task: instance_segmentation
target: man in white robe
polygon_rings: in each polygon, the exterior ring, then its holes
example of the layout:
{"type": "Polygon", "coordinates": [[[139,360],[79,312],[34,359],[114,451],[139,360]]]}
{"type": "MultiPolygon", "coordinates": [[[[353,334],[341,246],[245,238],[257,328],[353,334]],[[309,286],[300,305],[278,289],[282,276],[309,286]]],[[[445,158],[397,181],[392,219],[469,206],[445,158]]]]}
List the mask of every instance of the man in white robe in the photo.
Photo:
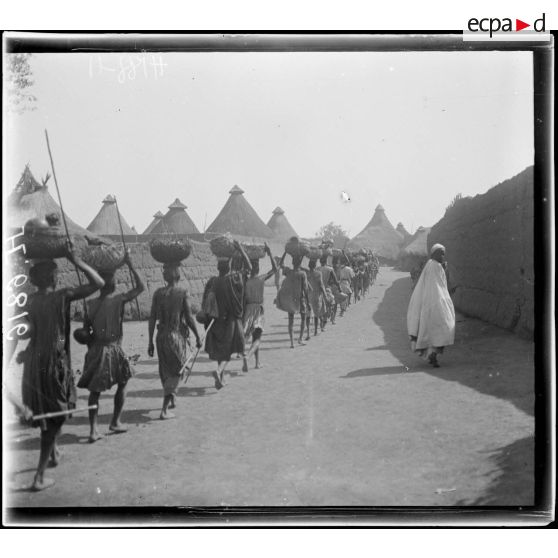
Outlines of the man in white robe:
{"type": "Polygon", "coordinates": [[[455,328],[455,310],[448,289],[444,263],[445,259],[445,248],[440,244],[435,244],[431,250],[431,257],[424,267],[411,297],[407,314],[407,326],[413,350],[421,355],[425,355],[434,367],[439,367],[438,357],[443,351],[443,347],[454,344],[455,328]]]}

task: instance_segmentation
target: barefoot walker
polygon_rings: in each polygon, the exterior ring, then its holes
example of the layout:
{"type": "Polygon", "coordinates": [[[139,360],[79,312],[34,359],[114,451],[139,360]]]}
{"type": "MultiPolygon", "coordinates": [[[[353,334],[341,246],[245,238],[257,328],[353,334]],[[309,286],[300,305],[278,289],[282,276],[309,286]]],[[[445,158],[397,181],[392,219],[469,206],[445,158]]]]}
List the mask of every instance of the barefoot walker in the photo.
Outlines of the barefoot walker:
{"type": "Polygon", "coordinates": [[[182,367],[188,356],[188,345],[187,340],[190,329],[196,337],[196,347],[201,347],[201,342],[191,312],[187,290],[178,286],[180,277],[178,268],[178,264],[165,264],[163,272],[167,286],[159,289],[153,295],[152,307],[149,322],[149,339],[148,354],[152,357],[154,353],[153,336],[155,327],[157,323],[157,334],[156,339],[159,373],[164,393],[163,404],[160,419],[174,418],[175,416],[167,410],[175,407],[175,400],[182,367]]]}
{"type": "Polygon", "coordinates": [[[244,263],[244,268],[251,272],[251,264],[244,250],[238,241],[233,241],[225,237],[220,237],[212,242],[211,248],[218,259],[218,269],[219,275],[210,279],[206,286],[204,294],[204,306],[210,297],[215,303],[213,327],[207,332],[206,341],[206,350],[210,359],[217,362],[217,370],[213,373],[216,388],[221,389],[224,385],[224,375],[225,367],[234,353],[244,355],[245,347],[244,333],[242,325],[244,290],[243,272],[238,269],[230,271],[230,259],[236,252],[244,263]]]}
{"type": "MultiPolygon", "coordinates": [[[[70,358],[70,305],[72,301],[85,298],[103,286],[103,280],[94,270],[79,259],[70,248],[67,258],[80,270],[85,274],[89,284],[80,287],[56,289],[57,273],[57,264],[51,260],[44,260],[37,263],[30,269],[30,280],[37,288],[37,292],[31,296],[28,304],[29,336],[29,344],[23,356],[23,365],[22,395],[24,405],[30,408],[34,415],[64,411],[75,408],[76,394],[70,358]]],[[[41,428],[41,446],[38,466],[32,487],[35,490],[42,490],[53,485],[55,481],[44,476],[47,465],[55,466],[58,462],[58,452],[56,441],[66,417],[62,416],[36,421],[32,424],[41,428]]]]}
{"type": "Polygon", "coordinates": [[[133,373],[130,363],[121,346],[123,332],[122,323],[125,303],[133,300],[144,291],[144,286],[129,258],[129,252],[125,252],[125,260],[133,276],[135,287],[125,293],[115,294],[115,271],[99,271],[105,283],[98,298],[88,302],[87,317],[83,327],[91,329],[92,339],[86,355],[83,373],[78,383],[78,387],[88,389],[90,393],[88,403],[97,407],[89,411],[90,429],[89,441],[93,443],[102,437],[98,431],[98,403],[101,393],[112,388],[116,383],[117,387],[114,399],[114,408],[109,430],[115,433],[123,433],[127,430],[121,423],[120,419],[125,400],[126,385],[133,373]]]}
{"type": "Polygon", "coordinates": [[[308,245],[300,241],[296,236],[289,240],[285,247],[285,251],[280,262],[285,276],[276,299],[276,304],[277,308],[288,313],[288,329],[290,341],[290,347],[294,349],[294,340],[293,333],[295,313],[300,313],[301,317],[301,323],[298,344],[303,345],[303,336],[306,323],[306,315],[309,310],[309,299],[307,275],[301,268],[302,260],[309,250],[308,245]],[[284,259],[287,253],[291,254],[293,269],[283,266],[284,259]]]}
{"type": "Polygon", "coordinates": [[[243,320],[244,332],[245,340],[252,336],[252,343],[247,355],[244,356],[243,366],[242,371],[248,372],[248,363],[251,356],[255,355],[255,368],[259,369],[261,365],[260,360],[260,353],[259,349],[264,328],[265,321],[264,316],[264,290],[265,282],[271,277],[276,275],[277,269],[276,263],[271,253],[269,246],[265,243],[264,252],[269,256],[272,268],[268,273],[259,276],[259,258],[250,258],[252,269],[251,276],[247,281],[245,287],[245,300],[243,320]]]}

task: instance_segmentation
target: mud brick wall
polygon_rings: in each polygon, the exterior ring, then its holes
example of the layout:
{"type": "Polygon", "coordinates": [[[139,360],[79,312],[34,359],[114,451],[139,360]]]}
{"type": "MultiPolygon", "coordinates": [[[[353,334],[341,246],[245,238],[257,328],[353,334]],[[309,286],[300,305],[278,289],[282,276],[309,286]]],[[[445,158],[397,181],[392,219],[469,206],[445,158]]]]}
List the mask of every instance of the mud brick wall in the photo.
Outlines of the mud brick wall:
{"type": "MultiPolygon", "coordinates": [[[[209,243],[192,242],[192,252],[189,258],[181,264],[181,284],[188,289],[193,312],[199,310],[205,285],[208,279],[216,273],[216,261],[209,248],[209,243]]],[[[128,245],[131,255],[132,262],[145,285],[146,289],[138,298],[141,319],[149,318],[153,293],[159,288],[165,286],[162,269],[163,265],[153,259],[147,243],[136,243],[128,245]]],[[[118,292],[131,289],[131,282],[128,268],[126,266],[119,269],[116,275],[118,292]]],[[[125,319],[137,319],[137,307],[135,302],[126,305],[125,314],[125,319]]]]}
{"type": "Polygon", "coordinates": [[[484,194],[460,200],[447,210],[445,216],[432,229],[428,238],[428,248],[437,242],[445,245],[451,286],[457,287],[453,297],[456,308],[467,315],[473,316],[531,338],[534,331],[534,218],[533,195],[533,168],[529,167],[518,175],[494,187],[484,194]]]}
{"type": "MultiPolygon", "coordinates": [[[[209,242],[201,242],[190,239],[192,246],[192,252],[188,259],[184,261],[181,267],[181,284],[189,291],[192,310],[196,313],[200,307],[205,285],[209,278],[217,274],[216,259],[210,250],[209,242]]],[[[126,244],[130,251],[132,263],[143,281],[146,289],[138,298],[140,313],[140,319],[144,320],[149,318],[153,293],[159,288],[165,285],[162,273],[162,265],[151,257],[148,239],[138,242],[131,242],[126,244]]],[[[74,266],[64,259],[58,259],[58,287],[65,287],[76,286],[78,283],[74,266]]],[[[117,292],[124,292],[131,288],[130,274],[126,265],[116,272],[117,292]]],[[[12,258],[11,276],[20,273],[28,274],[29,266],[17,258],[12,258]]],[[[125,304],[124,320],[138,320],[137,306],[135,302],[125,304]]],[[[76,320],[81,320],[83,316],[83,305],[82,301],[72,303],[71,317],[76,320]]],[[[268,242],[274,255],[282,255],[283,244],[275,242],[268,242]]],[[[260,272],[264,273],[271,268],[268,256],[260,264],[260,272]]],[[[30,292],[34,290],[28,281],[21,291],[30,292]]],[[[258,239],[245,239],[241,237],[237,237],[239,241],[254,242],[258,239]]]]}
{"type": "MultiPolygon", "coordinates": [[[[190,295],[192,308],[195,313],[200,308],[201,300],[205,284],[210,277],[216,274],[216,260],[209,248],[209,243],[192,241],[192,252],[189,258],[182,263],[181,270],[181,284],[188,289],[190,295]]],[[[151,307],[151,299],[156,289],[164,286],[162,271],[162,265],[151,257],[148,242],[128,244],[132,262],[145,285],[146,289],[138,298],[141,320],[149,318],[151,307]]],[[[58,259],[58,287],[76,286],[78,282],[74,268],[66,259],[58,259]]],[[[123,292],[131,289],[131,280],[127,266],[123,266],[116,272],[117,292],[123,292]]],[[[12,274],[23,273],[28,274],[29,265],[14,258],[12,265],[12,274]]],[[[125,319],[137,319],[137,307],[135,301],[125,305],[125,319]]],[[[83,318],[83,303],[79,301],[72,303],[72,318],[78,320],[83,318]]],[[[28,292],[34,290],[28,282],[22,290],[28,292]]]]}

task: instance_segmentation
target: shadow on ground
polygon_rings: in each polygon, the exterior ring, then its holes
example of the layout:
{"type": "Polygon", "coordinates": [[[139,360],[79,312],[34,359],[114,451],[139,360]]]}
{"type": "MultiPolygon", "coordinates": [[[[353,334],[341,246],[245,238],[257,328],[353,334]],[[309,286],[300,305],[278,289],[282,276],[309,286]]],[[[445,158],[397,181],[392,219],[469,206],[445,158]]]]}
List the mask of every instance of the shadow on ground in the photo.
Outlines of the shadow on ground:
{"type": "MultiPolygon", "coordinates": [[[[520,339],[501,329],[476,319],[458,316],[456,327],[456,343],[445,351],[441,368],[435,369],[411,352],[406,329],[406,312],[411,293],[410,278],[397,279],[387,291],[372,318],[382,329],[386,345],[371,347],[365,350],[388,350],[402,363],[402,367],[391,367],[360,369],[348,373],[345,378],[405,373],[423,372],[444,380],[457,382],[481,393],[507,401],[529,416],[534,416],[534,368],[532,344],[520,339]]],[[[495,478],[482,496],[472,501],[461,501],[456,505],[528,505],[533,503],[534,485],[534,441],[532,435],[490,452],[495,468],[487,474],[495,478]]]]}
{"type": "MultiPolygon", "coordinates": [[[[385,345],[365,349],[370,350],[388,349],[411,373],[420,365],[420,371],[425,372],[447,381],[455,381],[488,395],[509,401],[522,411],[532,416],[534,412],[534,368],[533,359],[517,350],[516,343],[526,343],[505,331],[475,319],[459,318],[456,327],[456,344],[446,349],[441,368],[435,369],[425,364],[423,360],[411,352],[406,329],[406,311],[411,292],[410,278],[397,279],[388,290],[373,317],[384,333],[385,345]]],[[[359,371],[350,372],[346,377],[369,375],[375,375],[373,368],[369,374],[359,371]]]]}
{"type": "Polygon", "coordinates": [[[533,466],[534,456],[534,439],[530,436],[518,440],[508,445],[491,452],[491,458],[499,474],[482,497],[472,500],[462,500],[457,502],[456,506],[487,506],[492,505],[525,506],[534,505],[534,470],[533,466]]]}

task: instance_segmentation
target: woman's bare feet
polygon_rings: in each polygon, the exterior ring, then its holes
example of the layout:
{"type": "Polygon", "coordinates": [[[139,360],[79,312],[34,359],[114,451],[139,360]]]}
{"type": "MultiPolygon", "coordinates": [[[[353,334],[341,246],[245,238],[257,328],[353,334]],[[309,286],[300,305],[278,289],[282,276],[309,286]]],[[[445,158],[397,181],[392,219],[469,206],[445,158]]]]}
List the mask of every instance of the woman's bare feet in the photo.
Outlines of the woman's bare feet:
{"type": "Polygon", "coordinates": [[[175,409],[176,407],[176,402],[174,394],[171,394],[170,398],[169,407],[171,409],[175,409]]]}
{"type": "Polygon", "coordinates": [[[120,423],[115,423],[117,424],[111,424],[108,429],[112,432],[116,434],[120,433],[124,433],[128,430],[124,425],[120,423]]]}
{"type": "Polygon", "coordinates": [[[98,432],[92,432],[89,437],[88,441],[90,442],[88,443],[94,443],[102,438],[102,434],[101,436],[98,432]]]}
{"type": "Polygon", "coordinates": [[[248,372],[248,361],[247,357],[244,357],[243,360],[242,372],[248,372]]]}
{"type": "Polygon", "coordinates": [[[162,410],[160,415],[160,419],[163,420],[172,419],[176,418],[176,415],[173,413],[167,410],[162,410]]]}
{"type": "Polygon", "coordinates": [[[217,372],[214,372],[213,375],[215,382],[215,388],[218,390],[222,389],[224,386],[224,384],[219,375],[217,372]]]}
{"type": "Polygon", "coordinates": [[[31,486],[31,491],[41,491],[51,487],[55,485],[55,480],[48,478],[35,476],[33,483],[31,486]]]}
{"type": "Polygon", "coordinates": [[[53,468],[58,466],[60,461],[61,455],[61,454],[60,450],[56,447],[55,447],[52,452],[47,466],[53,468]]]}

